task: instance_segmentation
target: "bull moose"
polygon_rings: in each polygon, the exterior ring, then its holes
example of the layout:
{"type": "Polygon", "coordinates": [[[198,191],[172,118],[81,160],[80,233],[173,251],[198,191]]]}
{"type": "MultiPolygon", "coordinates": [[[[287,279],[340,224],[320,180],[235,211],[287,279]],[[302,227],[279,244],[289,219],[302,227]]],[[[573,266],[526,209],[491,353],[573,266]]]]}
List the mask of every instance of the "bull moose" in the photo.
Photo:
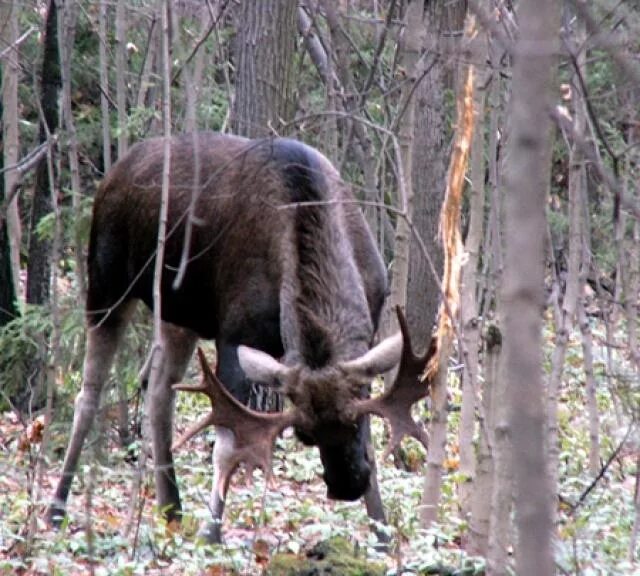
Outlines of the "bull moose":
{"type": "MultiPolygon", "coordinates": [[[[209,424],[218,426],[213,456],[214,474],[210,506],[213,518],[202,531],[210,541],[220,541],[223,509],[230,476],[240,462],[269,468],[273,440],[286,426],[293,426],[300,441],[319,448],[329,499],[356,500],[369,488],[371,471],[366,418],[371,412],[389,419],[393,446],[407,433],[426,443],[425,432],[410,416],[411,404],[426,395],[428,386],[417,381],[434,349],[421,358],[412,352],[404,317],[399,313],[402,331],[371,348],[387,287],[385,267],[358,205],[330,162],[316,150],[297,141],[279,138],[253,140],[210,132],[172,137],[167,232],[161,282],[161,362],[158,376],[149,382],[146,401],[151,435],[157,501],[168,520],[179,519],[181,507],[172,454],[172,422],[174,398],[198,339],[216,339],[217,363],[215,375],[201,353],[204,384],[189,389],[208,393],[214,405],[212,412],[186,434],[181,443],[209,424]],[[252,382],[279,387],[293,406],[283,413],[266,414],[246,408],[252,382]],[[401,363],[395,383],[387,393],[373,400],[367,397],[371,378],[401,363]],[[178,286],[175,281],[182,261],[187,269],[178,286]]],[[[76,399],[72,432],[57,489],[47,513],[53,526],[60,525],[83,444],[98,410],[101,390],[137,300],[153,308],[153,275],[162,191],[163,137],[136,144],[107,174],[95,197],[88,257],[87,339],[82,388],[76,399]]]]}

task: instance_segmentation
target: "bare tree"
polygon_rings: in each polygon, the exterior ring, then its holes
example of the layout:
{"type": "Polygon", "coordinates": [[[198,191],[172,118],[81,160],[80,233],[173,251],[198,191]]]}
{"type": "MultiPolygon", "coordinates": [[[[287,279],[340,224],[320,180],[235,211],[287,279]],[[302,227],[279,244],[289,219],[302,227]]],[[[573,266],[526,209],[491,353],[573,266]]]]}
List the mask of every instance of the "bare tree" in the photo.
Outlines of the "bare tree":
{"type": "MultiPolygon", "coordinates": [[[[439,342],[439,368],[430,390],[432,401],[431,406],[430,441],[421,506],[421,524],[427,528],[436,520],[441,493],[443,464],[447,434],[448,408],[448,390],[447,386],[448,362],[453,346],[454,327],[458,320],[460,281],[460,272],[462,260],[462,242],[460,222],[463,189],[474,128],[473,94],[474,90],[474,67],[467,65],[457,96],[457,125],[453,149],[448,169],[446,192],[440,216],[440,227],[444,252],[442,287],[443,298],[438,315],[437,335],[439,342]]],[[[473,23],[468,30],[473,29],[473,23]]]]}
{"type": "MultiPolygon", "coordinates": [[[[502,93],[505,87],[501,80],[500,63],[505,54],[505,50],[492,35],[489,47],[489,60],[491,71],[490,89],[488,94],[489,118],[488,155],[489,212],[484,241],[483,273],[480,277],[481,311],[482,316],[495,318],[484,330],[485,347],[488,355],[485,361],[485,378],[492,376],[483,387],[483,397],[490,395],[491,407],[484,426],[480,430],[484,441],[489,442],[493,467],[493,478],[490,491],[486,496],[490,501],[490,510],[487,561],[487,571],[493,575],[500,575],[509,573],[509,550],[511,545],[512,475],[511,446],[507,394],[509,387],[504,375],[504,359],[501,327],[505,323],[501,300],[496,296],[502,280],[504,262],[503,253],[504,246],[503,217],[504,192],[502,186],[502,165],[506,159],[499,152],[502,134],[509,122],[503,112],[502,93]]],[[[483,499],[479,484],[474,487],[474,499],[483,499]]]]}
{"type": "Polygon", "coordinates": [[[513,449],[516,523],[517,531],[515,554],[517,573],[522,576],[555,574],[552,550],[553,514],[549,495],[553,490],[548,467],[544,391],[542,377],[542,310],[544,302],[544,278],[546,214],[546,197],[550,180],[550,133],[551,85],[558,27],[557,3],[552,0],[525,0],[519,4],[519,33],[514,55],[512,105],[512,131],[507,145],[509,161],[505,176],[506,198],[506,256],[503,288],[505,376],[509,385],[510,427],[513,449]]]}
{"type": "Polygon", "coordinates": [[[109,103],[109,74],[108,45],[107,34],[109,18],[108,3],[104,0],[100,0],[99,13],[99,48],[100,84],[101,88],[100,95],[100,100],[102,123],[103,169],[106,174],[111,166],[112,161],[111,146],[111,133],[109,103]]]}
{"type": "MultiPolygon", "coordinates": [[[[26,296],[28,304],[45,304],[49,298],[51,265],[50,258],[50,240],[37,233],[37,228],[42,218],[51,212],[50,184],[46,161],[44,158],[35,169],[35,185],[30,224],[26,296]]],[[[58,27],[56,2],[50,0],[47,11],[40,84],[40,99],[42,115],[40,122],[39,141],[44,143],[58,127],[58,96],[61,85],[60,66],[58,48],[58,27]]]]}
{"type": "MultiPolygon", "coordinates": [[[[0,328],[18,316],[18,311],[13,273],[13,269],[11,265],[11,247],[9,239],[8,227],[6,221],[0,220],[0,328]]],[[[4,126],[4,107],[0,99],[0,128],[4,126]]],[[[5,179],[0,177],[0,198],[4,198],[5,183],[5,179]]],[[[0,150],[2,149],[4,144],[3,135],[4,131],[0,129],[0,150]]],[[[4,155],[0,154],[0,170],[4,169],[4,155]]],[[[0,82],[3,80],[2,75],[2,71],[0,69],[0,82]]]]}
{"type": "MultiPolygon", "coordinates": [[[[403,179],[398,187],[401,192],[399,200],[400,209],[406,217],[397,219],[395,234],[393,269],[387,312],[386,323],[394,322],[394,310],[399,306],[403,308],[407,305],[407,289],[409,274],[409,256],[411,244],[411,230],[409,224],[413,218],[414,187],[412,179],[413,171],[415,119],[415,103],[414,92],[421,77],[419,60],[423,42],[424,27],[423,22],[425,5],[424,1],[412,1],[407,7],[405,16],[406,26],[403,41],[401,65],[408,77],[401,92],[397,125],[398,140],[402,165],[399,169],[399,178],[403,179]]],[[[424,345],[428,342],[427,333],[423,339],[413,338],[424,345]]],[[[386,333],[393,333],[392,323],[386,326],[386,333]]]]}
{"type": "MultiPolygon", "coordinates": [[[[81,192],[78,140],[72,109],[72,98],[71,65],[75,36],[76,18],[77,12],[74,0],[62,0],[59,6],[59,28],[61,32],[58,37],[61,68],[62,94],[62,110],[63,124],[67,135],[69,168],[71,180],[71,201],[76,219],[81,219],[81,208],[80,204],[81,192]]],[[[74,232],[74,246],[76,253],[77,279],[80,297],[84,302],[86,293],[85,281],[86,273],[82,237],[76,225],[74,232]]]]}
{"type": "Polygon", "coordinates": [[[448,131],[446,127],[445,84],[445,70],[447,63],[443,54],[442,39],[446,32],[444,13],[447,9],[444,2],[427,2],[424,8],[425,52],[418,73],[419,77],[412,95],[415,108],[414,158],[412,164],[411,179],[414,192],[412,218],[416,233],[420,235],[428,254],[428,260],[414,238],[409,254],[407,286],[407,317],[414,341],[426,344],[435,324],[440,297],[440,278],[442,271],[442,244],[438,233],[440,210],[446,186],[446,169],[448,154],[448,131]]]}
{"type": "MultiPolygon", "coordinates": [[[[481,28],[475,31],[465,55],[476,68],[476,87],[474,93],[474,111],[476,115],[476,124],[470,154],[470,175],[469,224],[465,244],[466,262],[462,269],[461,288],[461,336],[462,340],[460,344],[463,368],[462,377],[462,402],[459,432],[460,464],[459,471],[462,478],[459,488],[461,517],[468,520],[471,512],[471,499],[475,468],[474,438],[476,419],[476,401],[479,385],[479,353],[481,325],[476,298],[480,257],[484,233],[485,205],[485,112],[486,80],[489,76],[485,68],[487,57],[487,37],[481,28]]],[[[480,447],[487,451],[483,454],[478,453],[478,462],[482,458],[489,459],[486,430],[480,429],[480,447]]],[[[489,398],[483,398],[487,408],[490,406],[489,398]]],[[[487,493],[485,486],[482,492],[487,493]]]]}
{"type": "Polygon", "coordinates": [[[126,42],[127,32],[126,9],[125,0],[117,0],[115,15],[115,35],[116,43],[115,50],[116,72],[116,93],[118,134],[117,138],[118,146],[118,158],[123,157],[128,149],[128,129],[127,120],[128,116],[127,101],[127,86],[126,82],[127,66],[127,60],[126,56],[127,50],[126,42]]]}
{"type": "MultiPolygon", "coordinates": [[[[18,2],[5,2],[0,7],[0,47],[10,49],[2,60],[2,96],[3,116],[2,135],[3,145],[4,165],[10,167],[17,164],[19,152],[19,133],[18,124],[19,118],[18,103],[19,63],[19,53],[16,47],[18,40],[18,2]]],[[[22,231],[16,196],[7,207],[6,221],[10,260],[14,285],[11,290],[17,295],[20,291],[18,282],[20,269],[20,248],[22,231]]],[[[19,177],[15,169],[8,169],[4,174],[4,189],[7,196],[17,185],[19,177]]]]}

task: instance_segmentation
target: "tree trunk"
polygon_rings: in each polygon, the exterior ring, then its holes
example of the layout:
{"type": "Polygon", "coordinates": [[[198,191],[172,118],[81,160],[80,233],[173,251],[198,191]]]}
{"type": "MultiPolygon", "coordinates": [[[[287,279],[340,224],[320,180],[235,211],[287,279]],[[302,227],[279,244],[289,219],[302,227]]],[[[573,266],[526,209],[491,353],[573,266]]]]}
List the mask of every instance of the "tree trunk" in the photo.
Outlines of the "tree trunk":
{"type": "MultiPolygon", "coordinates": [[[[70,0],[60,0],[59,16],[60,40],[59,46],[61,65],[62,93],[62,109],[63,123],[67,138],[69,167],[71,182],[71,202],[76,223],[81,220],[81,189],[79,160],[78,141],[72,109],[71,62],[75,38],[76,14],[74,2],[70,0]]],[[[84,302],[86,298],[86,289],[85,282],[86,278],[84,246],[84,242],[78,226],[74,226],[74,247],[76,254],[76,276],[80,298],[84,302]]]]}
{"type": "MultiPolygon", "coordinates": [[[[17,305],[15,287],[11,262],[11,248],[9,237],[7,221],[0,218],[0,329],[18,316],[19,312],[17,305]]],[[[0,99],[0,150],[4,150],[4,140],[3,136],[4,132],[4,110],[3,103],[0,99]]],[[[0,177],[0,199],[4,198],[5,194],[5,183],[6,179],[0,177]]],[[[4,155],[0,153],[0,170],[4,169],[4,155]]],[[[0,85],[4,79],[3,70],[0,68],[0,85]]]]}
{"type": "Polygon", "coordinates": [[[582,346],[584,363],[585,381],[585,393],[589,427],[589,470],[594,479],[600,470],[600,424],[599,411],[597,399],[597,383],[594,371],[593,348],[591,330],[588,317],[585,310],[585,305],[582,300],[578,305],[578,317],[582,338],[582,346]]]}
{"type": "Polygon", "coordinates": [[[127,101],[127,88],[125,76],[127,72],[126,40],[127,34],[126,11],[125,0],[117,0],[115,18],[115,35],[116,43],[115,50],[116,72],[116,94],[118,135],[117,139],[118,147],[118,158],[122,158],[126,153],[128,148],[127,101]]]}
{"type": "Polygon", "coordinates": [[[484,556],[488,556],[491,513],[491,505],[494,482],[494,458],[495,438],[493,433],[494,427],[494,417],[499,399],[494,397],[498,384],[501,349],[502,345],[500,331],[494,326],[490,326],[487,331],[485,339],[484,376],[482,396],[479,439],[475,472],[471,497],[471,511],[469,523],[469,553],[484,556]]]}
{"type": "MultiPolygon", "coordinates": [[[[50,240],[38,234],[37,227],[43,218],[52,212],[50,188],[53,184],[49,180],[46,158],[42,159],[36,166],[33,202],[31,210],[27,275],[26,299],[29,304],[45,304],[49,301],[51,264],[50,258],[51,244],[50,240]]],[[[43,116],[40,120],[39,142],[46,142],[49,134],[56,131],[58,124],[58,97],[61,85],[60,66],[58,48],[57,11],[55,0],[50,0],[47,12],[41,73],[41,106],[43,116]]]]}
{"type": "MultiPolygon", "coordinates": [[[[4,166],[12,166],[18,163],[19,151],[19,130],[18,126],[19,114],[18,102],[19,62],[19,50],[14,50],[2,61],[2,104],[3,109],[2,126],[3,133],[0,138],[3,142],[2,152],[4,156],[4,166]]],[[[18,208],[17,196],[7,208],[6,222],[9,247],[7,255],[12,268],[11,277],[14,285],[11,289],[17,297],[20,293],[19,279],[20,274],[21,224],[18,208]]],[[[14,45],[18,38],[18,4],[14,2],[7,2],[3,6],[0,2],[0,22],[6,23],[0,29],[0,44],[3,48],[14,45]]],[[[19,176],[16,170],[9,170],[4,175],[4,194],[0,195],[0,199],[11,192],[17,184],[19,176]]]]}
{"type": "Polygon", "coordinates": [[[515,551],[516,573],[521,576],[543,576],[555,573],[552,549],[553,516],[550,495],[555,489],[551,482],[547,458],[547,436],[542,375],[542,312],[544,300],[546,197],[550,179],[550,133],[549,112],[551,105],[550,91],[559,22],[556,13],[556,3],[552,0],[525,0],[519,4],[520,29],[514,55],[512,105],[512,131],[507,143],[509,163],[505,176],[506,257],[502,299],[505,322],[504,333],[505,377],[509,385],[510,430],[512,435],[517,536],[515,551]]]}
{"type": "MultiPolygon", "coordinates": [[[[511,542],[511,514],[513,499],[512,449],[507,397],[509,385],[504,374],[504,353],[500,347],[494,352],[498,355],[496,377],[491,394],[491,414],[488,419],[491,423],[491,430],[489,436],[492,442],[491,450],[494,464],[494,475],[490,498],[491,504],[487,559],[487,573],[492,576],[503,576],[511,573],[509,569],[509,549],[511,542]]],[[[498,326],[490,325],[486,332],[487,347],[497,345],[502,346],[504,340],[498,326]]]]}
{"type": "MultiPolygon", "coordinates": [[[[508,123],[503,119],[501,96],[503,85],[499,71],[505,53],[494,40],[489,51],[492,74],[489,97],[490,118],[489,125],[488,166],[490,198],[489,217],[485,239],[484,277],[488,279],[483,287],[481,315],[485,317],[495,313],[498,323],[487,326],[484,338],[487,348],[492,347],[496,356],[494,377],[491,393],[491,412],[487,417],[490,427],[487,436],[491,442],[491,452],[494,468],[491,490],[487,495],[490,500],[490,513],[487,558],[487,573],[493,576],[501,576],[509,573],[509,550],[511,542],[511,512],[513,500],[512,455],[507,398],[508,384],[504,375],[504,355],[502,351],[502,329],[504,315],[501,306],[501,302],[496,296],[502,281],[504,240],[502,227],[504,195],[502,190],[500,165],[505,158],[499,156],[499,131],[503,134],[508,123]]],[[[484,498],[479,492],[475,498],[484,498]]]]}
{"type": "MultiPolygon", "coordinates": [[[[468,64],[465,68],[464,78],[460,85],[457,97],[457,123],[453,149],[448,169],[446,191],[440,218],[440,225],[444,254],[442,285],[443,298],[438,315],[437,337],[439,345],[438,354],[439,358],[438,373],[431,386],[430,392],[432,400],[431,408],[432,418],[430,428],[431,447],[428,452],[422,503],[421,523],[424,528],[428,528],[437,518],[437,513],[440,500],[442,479],[442,465],[444,460],[447,435],[448,399],[447,381],[448,361],[452,348],[454,332],[454,325],[458,322],[460,278],[463,248],[460,227],[462,197],[474,127],[473,97],[474,87],[474,67],[468,64]]],[[[473,24],[468,30],[472,32],[473,24]]]]}
{"type": "Polygon", "coordinates": [[[100,95],[102,127],[103,170],[105,174],[110,168],[112,163],[111,144],[111,134],[109,102],[109,71],[108,42],[107,33],[109,17],[108,5],[106,0],[100,0],[99,13],[99,52],[100,80],[101,88],[100,95]]]}
{"type": "Polygon", "coordinates": [[[411,179],[414,192],[412,218],[415,231],[422,239],[431,263],[427,260],[415,238],[412,241],[409,255],[407,289],[407,318],[413,341],[425,347],[435,325],[440,297],[440,280],[443,264],[442,245],[438,234],[440,211],[446,187],[446,171],[448,155],[448,144],[450,133],[446,128],[445,89],[445,63],[440,53],[442,43],[444,2],[429,2],[425,8],[426,41],[425,46],[427,53],[421,71],[426,74],[417,85],[413,98],[415,102],[414,157],[412,165],[411,179]]]}
{"type": "MultiPolygon", "coordinates": [[[[459,504],[462,519],[468,522],[471,510],[471,500],[476,458],[474,451],[474,443],[476,404],[478,393],[478,381],[480,334],[480,321],[476,299],[480,254],[483,237],[485,194],[485,128],[484,124],[485,88],[486,75],[484,69],[487,56],[487,38],[483,30],[479,29],[469,45],[470,60],[477,70],[476,88],[474,92],[474,111],[476,115],[476,125],[471,149],[470,168],[471,188],[469,214],[469,226],[465,244],[466,262],[462,270],[461,289],[461,318],[462,340],[460,344],[463,368],[462,377],[462,404],[460,417],[459,442],[460,465],[459,504]]],[[[482,457],[479,452],[478,461],[482,457]]],[[[491,458],[485,454],[483,458],[491,458]]]]}
{"type": "Polygon", "coordinates": [[[235,89],[231,126],[234,133],[251,137],[271,136],[282,132],[282,126],[292,119],[294,111],[293,61],[296,35],[296,0],[263,0],[259,2],[242,2],[237,13],[237,29],[235,53],[236,68],[235,89]]]}
{"type": "MultiPolygon", "coordinates": [[[[551,374],[549,378],[547,404],[548,416],[549,466],[553,487],[557,485],[557,472],[560,449],[557,410],[566,354],[570,336],[574,326],[579,297],[582,292],[584,275],[581,271],[584,252],[583,247],[584,237],[583,206],[582,198],[586,196],[586,173],[583,155],[579,143],[584,137],[586,125],[586,114],[584,96],[576,76],[583,73],[586,57],[584,49],[585,33],[584,26],[578,21],[574,44],[578,71],[574,76],[572,84],[573,114],[573,130],[577,137],[569,152],[568,209],[569,232],[566,277],[557,279],[557,292],[559,300],[556,309],[556,343],[553,353],[551,374]]],[[[554,488],[551,493],[553,507],[555,511],[557,490],[554,488]]]]}
{"type": "MultiPolygon", "coordinates": [[[[413,179],[414,137],[416,130],[414,120],[415,102],[414,91],[421,75],[419,60],[424,41],[422,37],[425,4],[423,0],[415,0],[407,6],[405,18],[406,26],[400,66],[406,71],[407,80],[403,86],[399,102],[400,117],[397,122],[397,134],[400,154],[399,179],[398,185],[399,193],[398,205],[404,216],[397,219],[395,234],[394,255],[390,293],[386,309],[385,334],[391,334],[397,330],[395,307],[407,308],[407,290],[409,275],[409,257],[411,242],[411,232],[410,223],[413,219],[414,185],[413,179]]],[[[428,345],[430,330],[422,338],[411,331],[412,340],[424,348],[428,345]]],[[[426,286],[422,285],[421,290],[426,290],[426,286]]]]}

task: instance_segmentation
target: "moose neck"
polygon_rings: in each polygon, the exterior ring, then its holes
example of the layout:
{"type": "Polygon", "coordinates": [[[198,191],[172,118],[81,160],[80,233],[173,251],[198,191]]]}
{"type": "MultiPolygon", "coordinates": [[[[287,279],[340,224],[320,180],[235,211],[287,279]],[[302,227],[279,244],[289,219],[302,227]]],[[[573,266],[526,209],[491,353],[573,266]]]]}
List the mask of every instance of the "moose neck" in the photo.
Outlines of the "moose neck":
{"type": "Polygon", "coordinates": [[[349,241],[343,206],[339,177],[325,159],[316,155],[302,155],[285,167],[285,179],[291,200],[297,204],[289,231],[288,245],[294,247],[285,256],[283,270],[286,279],[281,296],[281,320],[284,344],[288,363],[302,362],[311,368],[321,368],[329,364],[358,357],[368,349],[373,335],[373,327],[361,276],[355,262],[352,245],[349,241]]]}

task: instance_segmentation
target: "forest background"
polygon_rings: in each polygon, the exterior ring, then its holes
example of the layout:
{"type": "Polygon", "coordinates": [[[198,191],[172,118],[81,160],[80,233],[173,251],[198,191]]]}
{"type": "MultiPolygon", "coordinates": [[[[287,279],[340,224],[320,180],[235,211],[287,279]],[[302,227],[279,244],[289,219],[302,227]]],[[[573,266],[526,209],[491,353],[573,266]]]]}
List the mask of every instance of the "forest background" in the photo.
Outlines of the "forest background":
{"type": "MultiPolygon", "coordinates": [[[[639,164],[640,12],[634,2],[421,0],[157,0],[0,0],[1,124],[0,163],[0,572],[25,574],[274,573],[277,554],[293,559],[332,537],[342,537],[349,550],[383,573],[639,574],[640,493],[638,296],[640,284],[639,164]],[[332,161],[356,192],[391,274],[388,310],[405,307],[413,340],[425,348],[435,323],[446,324],[441,370],[427,403],[416,411],[430,432],[428,453],[411,440],[378,466],[388,525],[371,525],[362,505],[326,501],[317,454],[286,435],[279,442],[274,465],[276,487],[235,485],[225,523],[226,543],[211,548],[196,541],[197,509],[206,508],[213,430],[178,455],[178,471],[187,514],[179,533],[169,531],[153,508],[152,469],[139,434],[142,404],[136,376],[153,337],[150,313],[141,307],[120,356],[72,496],[69,523],[59,534],[49,531],[42,514],[59,472],[81,376],[84,341],[85,262],[93,193],[107,170],[133,143],[151,136],[207,129],[254,137],[291,136],[316,147],[332,161]],[[463,236],[443,243],[440,228],[442,201],[463,192],[460,214],[453,214],[463,236]],[[378,546],[381,531],[391,540],[387,548],[378,546]]],[[[207,407],[203,399],[179,396],[177,429],[184,430],[207,407]]],[[[373,419],[374,444],[380,456],[388,440],[383,422],[373,419]]],[[[381,333],[391,333],[393,315],[386,311],[381,333]]],[[[188,375],[198,378],[195,362],[188,375]]]]}

